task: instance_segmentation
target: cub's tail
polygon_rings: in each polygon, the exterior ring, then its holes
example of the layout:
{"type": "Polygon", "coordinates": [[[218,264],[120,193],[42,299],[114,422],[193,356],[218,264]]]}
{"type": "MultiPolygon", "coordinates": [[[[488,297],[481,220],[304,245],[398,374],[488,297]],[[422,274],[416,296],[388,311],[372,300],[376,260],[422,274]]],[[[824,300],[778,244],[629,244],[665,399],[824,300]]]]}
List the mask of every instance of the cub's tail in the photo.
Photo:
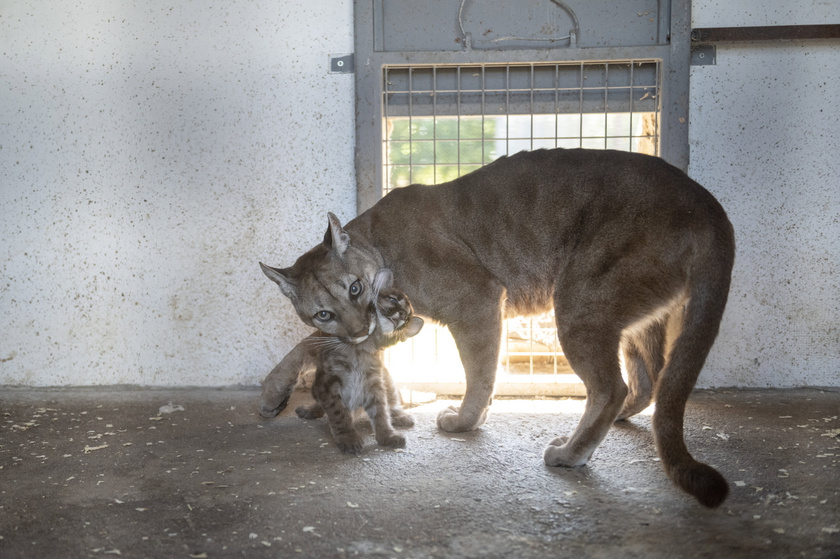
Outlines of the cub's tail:
{"type": "Polygon", "coordinates": [[[683,435],[683,421],[685,405],[717,335],[728,295],[734,258],[734,235],[728,220],[724,220],[724,226],[715,231],[714,238],[701,252],[706,258],[699,258],[689,280],[688,302],[685,307],[681,332],[674,342],[657,384],[655,393],[656,407],[653,419],[653,431],[659,455],[666,472],[675,484],[693,496],[703,505],[713,508],[718,506],[726,499],[729,489],[725,478],[713,468],[694,459],[686,447],[683,435]]]}

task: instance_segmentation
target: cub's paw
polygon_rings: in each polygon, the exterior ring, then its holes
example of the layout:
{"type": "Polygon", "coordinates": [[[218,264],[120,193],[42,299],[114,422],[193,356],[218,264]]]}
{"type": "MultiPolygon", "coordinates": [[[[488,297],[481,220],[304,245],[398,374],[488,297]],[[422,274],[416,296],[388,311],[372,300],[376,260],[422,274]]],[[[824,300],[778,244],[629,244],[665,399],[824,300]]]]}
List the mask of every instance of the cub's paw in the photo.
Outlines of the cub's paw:
{"type": "Polygon", "coordinates": [[[348,434],[336,439],[337,445],[343,452],[351,454],[357,454],[363,447],[364,442],[362,437],[357,433],[352,434],[348,434]]]}
{"type": "Polygon", "coordinates": [[[437,426],[441,429],[447,432],[463,432],[475,429],[482,425],[486,420],[488,409],[484,408],[476,417],[470,417],[471,414],[464,413],[461,408],[454,406],[450,406],[438,413],[437,420],[437,426]]]}
{"type": "Polygon", "coordinates": [[[323,409],[320,404],[314,403],[316,404],[302,405],[294,409],[297,416],[303,419],[316,419],[322,417],[324,413],[323,409]]]}
{"type": "Polygon", "coordinates": [[[397,433],[393,433],[382,436],[377,436],[377,441],[379,445],[391,448],[404,448],[406,445],[406,441],[405,437],[397,433]]]}
{"type": "Polygon", "coordinates": [[[403,410],[401,409],[391,409],[391,422],[394,427],[402,428],[406,428],[413,427],[415,423],[414,418],[403,410]]]}
{"type": "Polygon", "coordinates": [[[578,467],[586,464],[589,456],[579,456],[573,453],[567,444],[569,439],[565,436],[554,439],[549,443],[544,452],[544,461],[546,465],[554,467],[578,467]]]}

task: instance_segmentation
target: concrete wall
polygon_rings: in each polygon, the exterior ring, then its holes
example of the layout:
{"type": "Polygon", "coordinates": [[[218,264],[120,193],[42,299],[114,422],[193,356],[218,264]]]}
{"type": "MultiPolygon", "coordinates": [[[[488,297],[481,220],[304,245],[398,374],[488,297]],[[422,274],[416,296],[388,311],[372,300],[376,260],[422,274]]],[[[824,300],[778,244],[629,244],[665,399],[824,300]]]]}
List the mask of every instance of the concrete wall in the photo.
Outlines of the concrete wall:
{"type": "MultiPolygon", "coordinates": [[[[240,0],[213,3],[147,2],[135,7],[113,0],[83,2],[4,2],[0,8],[0,262],[0,384],[49,385],[115,384],[192,385],[256,384],[305,331],[289,305],[257,269],[257,259],[285,265],[318,240],[328,209],[347,219],[356,211],[353,160],[354,117],[352,76],[327,74],[327,54],[353,52],[351,0],[291,0],[266,6],[240,0]]],[[[718,65],[691,69],[691,174],[721,197],[737,229],[739,250],[731,301],[719,339],[699,384],[706,386],[840,385],[840,305],[838,284],[840,192],[837,124],[840,120],[837,43],[808,42],[718,46],[718,65]]],[[[694,0],[695,27],[840,22],[837,3],[766,1],[694,0]]]]}
{"type": "MultiPolygon", "coordinates": [[[[698,384],[705,386],[759,386],[840,385],[840,156],[840,94],[840,41],[824,41],[718,44],[716,66],[692,66],[690,88],[690,175],[713,191],[725,206],[736,229],[738,248],[733,285],[721,333],[698,384]]],[[[694,0],[692,27],[716,27],[840,23],[840,2],[810,2],[694,0]]]]}
{"type": "Polygon", "coordinates": [[[316,0],[189,2],[91,0],[84,2],[3,2],[0,10],[0,262],[3,278],[0,287],[0,384],[75,385],[125,383],[147,385],[209,385],[256,384],[306,330],[256,264],[258,260],[288,264],[302,251],[318,242],[329,209],[347,218],[355,213],[353,76],[328,74],[328,54],[352,52],[352,0],[316,0]]]}

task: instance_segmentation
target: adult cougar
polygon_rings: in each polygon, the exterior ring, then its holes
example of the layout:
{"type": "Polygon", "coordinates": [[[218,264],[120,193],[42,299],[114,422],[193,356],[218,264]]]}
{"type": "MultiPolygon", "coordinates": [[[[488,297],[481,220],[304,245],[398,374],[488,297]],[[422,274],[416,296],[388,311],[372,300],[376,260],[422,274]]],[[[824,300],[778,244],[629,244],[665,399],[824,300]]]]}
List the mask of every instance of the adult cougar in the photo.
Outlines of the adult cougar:
{"type": "MultiPolygon", "coordinates": [[[[455,339],[466,373],[466,394],[460,406],[441,411],[437,426],[448,432],[471,430],[484,423],[494,388],[503,317],[542,312],[554,307],[560,343],[572,368],[584,383],[588,394],[584,414],[572,435],[551,440],[543,454],[547,465],[572,467],[585,464],[615,421],[631,416],[655,400],[653,431],[661,462],[673,481],[708,507],[718,506],[726,497],[729,485],[715,469],[692,458],[683,441],[683,419],[686,402],[717,334],[728,295],[735,250],[733,229],[722,207],[710,193],[679,170],[658,158],[616,151],[554,149],[525,152],[501,159],[451,182],[434,186],[413,185],[393,191],[344,227],[330,213],[328,231],[322,243],[300,257],[292,267],[263,269],[290,299],[303,322],[350,341],[367,335],[371,325],[371,284],[381,267],[393,270],[395,287],[410,297],[416,313],[447,325],[455,339]],[[618,351],[623,351],[631,389],[622,380],[618,351]],[[665,331],[678,331],[671,339],[665,331]]],[[[266,378],[260,404],[262,415],[271,417],[284,407],[297,375],[308,359],[304,344],[294,349],[266,378]]]]}

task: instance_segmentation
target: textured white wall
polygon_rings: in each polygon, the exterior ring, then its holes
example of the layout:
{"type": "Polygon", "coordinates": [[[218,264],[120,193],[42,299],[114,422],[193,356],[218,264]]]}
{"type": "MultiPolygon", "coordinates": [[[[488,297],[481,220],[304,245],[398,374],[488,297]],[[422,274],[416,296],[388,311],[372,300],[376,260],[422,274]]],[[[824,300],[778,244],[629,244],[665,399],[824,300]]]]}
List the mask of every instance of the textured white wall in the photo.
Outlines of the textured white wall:
{"type": "MultiPolygon", "coordinates": [[[[353,52],[351,0],[289,0],[267,6],[244,1],[193,3],[151,1],[135,7],[116,0],[4,2],[0,8],[0,300],[0,384],[53,385],[113,384],[170,385],[256,384],[306,330],[276,289],[259,271],[256,260],[286,265],[317,241],[329,209],[348,219],[355,211],[353,156],[354,120],[352,76],[327,74],[327,54],[353,52]]],[[[699,383],[705,386],[839,385],[840,379],[840,291],[838,287],[840,192],[837,131],[840,52],[836,41],[718,46],[718,65],[691,68],[691,174],[720,197],[735,224],[739,243],[733,290],[723,329],[699,383]]],[[[839,22],[837,2],[694,0],[694,27],[839,22]]]]}
{"type": "Polygon", "coordinates": [[[189,2],[94,0],[84,2],[34,1],[3,2],[0,11],[0,260],[3,278],[0,288],[0,384],[75,385],[123,383],[149,385],[211,385],[256,384],[306,330],[256,264],[258,260],[287,265],[319,239],[327,209],[347,218],[355,213],[353,76],[328,74],[328,54],[352,52],[352,0],[316,0],[189,2]]]}
{"type": "MultiPolygon", "coordinates": [[[[830,41],[731,43],[717,46],[717,66],[692,66],[690,108],[691,176],[715,192],[726,208],[736,229],[738,249],[732,290],[722,329],[699,384],[705,386],[840,386],[840,157],[840,94],[840,42],[830,41]]],[[[840,2],[818,2],[694,0],[693,27],[760,26],[840,22],[840,2]]]]}
{"type": "Polygon", "coordinates": [[[737,0],[692,0],[692,28],[711,27],[733,27],[832,24],[840,23],[840,4],[835,0],[737,0]]]}

